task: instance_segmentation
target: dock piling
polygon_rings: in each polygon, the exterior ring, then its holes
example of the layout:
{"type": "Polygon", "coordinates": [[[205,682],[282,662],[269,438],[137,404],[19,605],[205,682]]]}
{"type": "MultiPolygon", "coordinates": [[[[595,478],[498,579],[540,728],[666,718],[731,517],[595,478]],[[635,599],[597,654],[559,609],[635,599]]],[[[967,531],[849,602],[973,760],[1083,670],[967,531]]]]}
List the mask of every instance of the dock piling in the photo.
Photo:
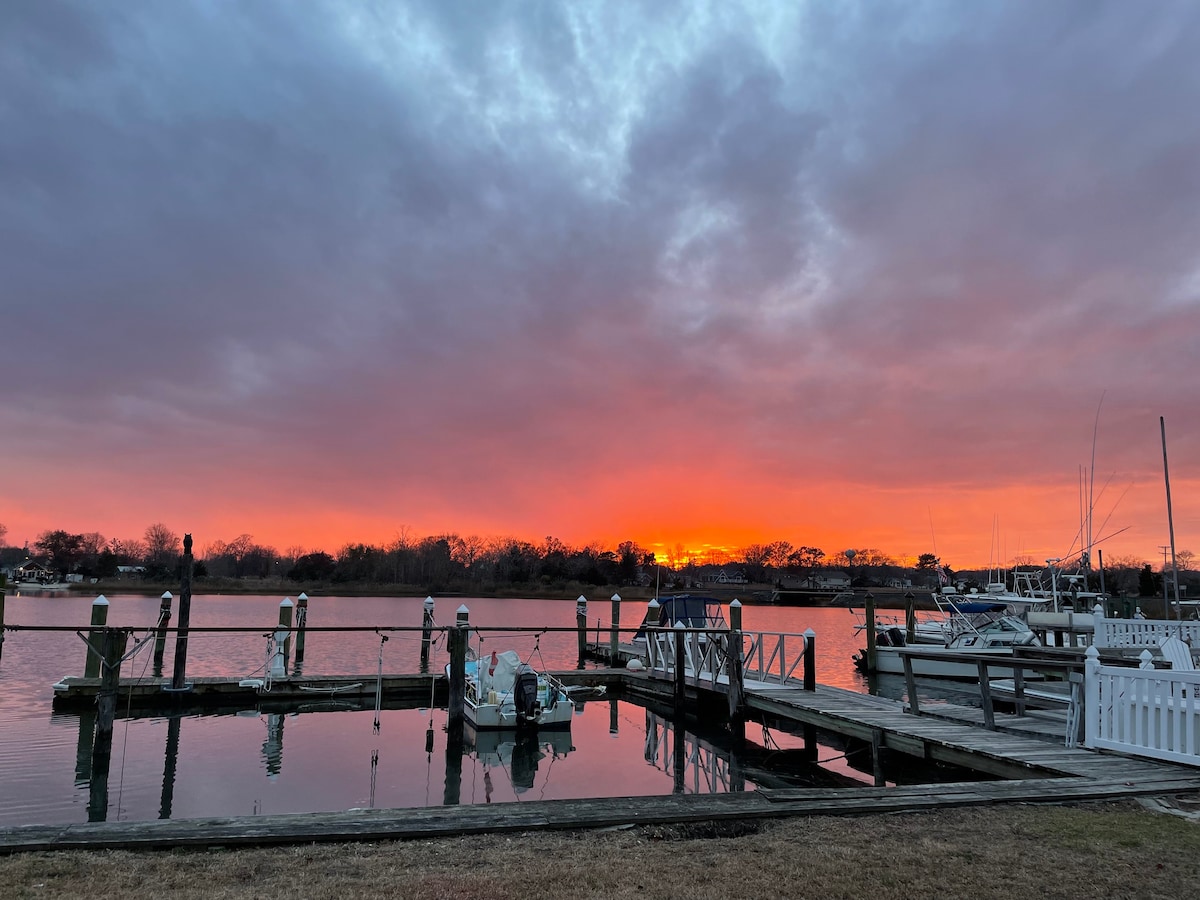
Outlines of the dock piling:
{"type": "Polygon", "coordinates": [[[810,627],[804,633],[805,643],[803,677],[804,690],[811,692],[816,690],[815,655],[815,631],[810,627]]]}
{"type": "Polygon", "coordinates": [[[285,673],[290,656],[291,644],[291,634],[295,604],[290,597],[286,597],[280,602],[276,635],[276,640],[279,644],[279,633],[285,634],[282,640],[282,660],[285,673]]]}
{"type": "Polygon", "coordinates": [[[176,637],[173,674],[170,691],[181,692],[187,690],[186,679],[186,664],[188,644],[188,628],[190,624],[191,588],[193,571],[192,538],[191,534],[185,534],[183,540],[183,553],[181,569],[181,583],[178,628],[176,637]]]}
{"type": "Polygon", "coordinates": [[[674,627],[674,648],[675,652],[674,677],[674,703],[677,714],[683,715],[686,698],[685,663],[685,643],[687,639],[686,626],[679,620],[674,627]]]}
{"type": "Polygon", "coordinates": [[[867,671],[873,674],[876,670],[876,641],[874,596],[869,590],[864,597],[864,607],[867,645],[866,652],[867,671]]]}
{"type": "Polygon", "coordinates": [[[742,648],[743,644],[742,631],[742,604],[735,598],[729,605],[729,631],[727,637],[726,666],[729,686],[729,716],[736,732],[739,721],[744,725],[745,700],[744,695],[742,648]]]}
{"type": "Polygon", "coordinates": [[[456,625],[448,635],[450,659],[448,711],[448,730],[455,727],[462,729],[465,701],[466,675],[466,661],[468,637],[469,611],[465,604],[460,606],[456,612],[456,625]]]}
{"type": "Polygon", "coordinates": [[[0,572],[0,659],[2,659],[3,645],[5,637],[4,626],[5,590],[6,586],[6,576],[0,572]]]}
{"type": "Polygon", "coordinates": [[[619,644],[619,634],[621,597],[615,592],[611,598],[611,609],[612,615],[610,637],[610,648],[609,665],[615,664],[618,658],[619,644]]]}
{"type": "Polygon", "coordinates": [[[578,634],[578,657],[577,668],[582,669],[585,663],[587,643],[587,598],[580,594],[576,602],[576,619],[578,634]]]}
{"type": "Polygon", "coordinates": [[[295,613],[296,638],[295,649],[295,665],[297,669],[302,665],[304,659],[308,603],[308,597],[306,593],[302,592],[298,595],[295,613]]]}
{"type": "Polygon", "coordinates": [[[171,616],[171,605],[174,596],[168,590],[161,595],[160,614],[156,632],[153,662],[155,677],[161,677],[166,640],[167,629],[171,616]]]}
{"type": "Polygon", "coordinates": [[[909,645],[914,642],[916,637],[916,622],[915,599],[912,591],[908,591],[904,594],[905,606],[906,640],[909,645]]]}
{"type": "Polygon", "coordinates": [[[93,745],[88,810],[89,822],[106,822],[108,807],[108,779],[111,763],[112,739],[121,664],[128,636],[124,630],[105,627],[98,638],[102,656],[100,667],[101,686],[97,699],[96,729],[93,745]]]}
{"type": "Polygon", "coordinates": [[[428,667],[432,638],[431,634],[434,624],[434,616],[435,602],[432,596],[427,596],[423,603],[422,631],[421,636],[420,667],[422,672],[428,671],[428,667]]]}
{"type": "Polygon", "coordinates": [[[99,595],[93,602],[91,610],[90,629],[87,644],[88,649],[85,661],[84,678],[91,678],[101,677],[101,664],[103,657],[103,634],[101,630],[106,624],[109,607],[109,602],[104,595],[99,595]]]}

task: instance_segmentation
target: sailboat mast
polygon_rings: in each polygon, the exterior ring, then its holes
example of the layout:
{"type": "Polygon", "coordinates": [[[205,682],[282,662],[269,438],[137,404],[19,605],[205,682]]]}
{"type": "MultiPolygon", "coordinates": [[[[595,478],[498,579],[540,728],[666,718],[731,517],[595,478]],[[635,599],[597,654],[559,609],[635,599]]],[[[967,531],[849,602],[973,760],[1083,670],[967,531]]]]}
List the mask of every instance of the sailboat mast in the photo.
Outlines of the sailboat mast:
{"type": "Polygon", "coordinates": [[[1172,569],[1172,577],[1174,588],[1174,597],[1178,620],[1182,618],[1182,609],[1180,605],[1178,578],[1171,498],[1165,432],[1165,418],[1160,415],[1160,427],[1163,452],[1167,507],[1172,569]]]}

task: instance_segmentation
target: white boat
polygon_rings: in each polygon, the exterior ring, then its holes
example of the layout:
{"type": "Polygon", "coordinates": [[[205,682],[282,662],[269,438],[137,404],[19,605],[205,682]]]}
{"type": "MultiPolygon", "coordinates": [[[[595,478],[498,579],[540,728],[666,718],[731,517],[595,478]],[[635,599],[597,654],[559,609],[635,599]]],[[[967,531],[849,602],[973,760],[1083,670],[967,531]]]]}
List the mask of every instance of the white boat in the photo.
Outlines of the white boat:
{"type": "MultiPolygon", "coordinates": [[[[1010,614],[1005,603],[955,602],[947,604],[949,615],[946,625],[946,637],[941,647],[924,643],[916,647],[923,655],[911,659],[914,675],[940,678],[979,679],[979,668],[975,659],[963,660],[964,654],[974,657],[980,655],[1011,659],[1014,647],[1040,645],[1038,638],[1023,620],[1010,614]]],[[[905,637],[902,629],[893,627],[876,633],[875,672],[903,675],[905,637]]],[[[991,678],[1012,677],[1013,668],[999,663],[987,666],[987,675],[991,678]]],[[[854,657],[855,664],[861,671],[867,671],[866,651],[854,657]]]]}
{"type": "Polygon", "coordinates": [[[575,707],[567,689],[563,684],[545,673],[538,673],[520,659],[516,651],[509,650],[499,653],[493,652],[490,658],[467,660],[464,715],[478,730],[526,728],[569,728],[575,707]]]}
{"type": "Polygon", "coordinates": [[[71,585],[66,582],[44,582],[33,580],[15,582],[15,590],[19,592],[56,591],[66,591],[70,589],[71,585]]]}

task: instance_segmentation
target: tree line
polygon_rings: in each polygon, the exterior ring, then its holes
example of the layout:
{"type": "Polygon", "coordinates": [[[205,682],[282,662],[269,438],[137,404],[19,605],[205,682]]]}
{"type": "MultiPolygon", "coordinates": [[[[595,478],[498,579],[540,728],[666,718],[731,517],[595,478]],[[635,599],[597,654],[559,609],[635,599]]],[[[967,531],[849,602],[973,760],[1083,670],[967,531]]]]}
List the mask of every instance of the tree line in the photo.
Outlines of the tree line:
{"type": "MultiPolygon", "coordinates": [[[[720,566],[752,583],[784,586],[785,579],[811,579],[824,568],[849,572],[856,586],[878,585],[916,574],[915,587],[937,586],[938,575],[970,587],[983,587],[991,577],[988,572],[965,570],[956,573],[933,553],[924,553],[907,566],[875,548],[849,549],[828,554],[819,547],[780,540],[727,551],[709,550],[693,554],[679,544],[657,553],[628,540],[609,548],[597,543],[574,547],[551,535],[537,543],[509,537],[484,537],[451,533],[415,538],[404,528],[387,544],[348,543],[334,554],[296,546],[280,551],[244,533],[229,541],[215,540],[195,552],[195,578],[289,580],[302,584],[412,586],[426,591],[469,590],[484,592],[527,586],[660,584],[665,589],[694,586],[706,571],[720,566]]],[[[28,554],[59,573],[106,580],[127,572],[155,582],[178,578],[182,547],[182,537],[162,523],[154,523],[135,539],[108,539],[96,532],[77,534],[60,529],[41,532],[28,554]]],[[[1149,564],[1131,557],[1106,565],[1109,591],[1153,595],[1161,592],[1162,578],[1149,564]]],[[[15,567],[27,556],[26,549],[3,546],[7,530],[0,524],[0,565],[15,567]]],[[[1181,570],[1191,569],[1192,553],[1180,551],[1181,570]]]]}

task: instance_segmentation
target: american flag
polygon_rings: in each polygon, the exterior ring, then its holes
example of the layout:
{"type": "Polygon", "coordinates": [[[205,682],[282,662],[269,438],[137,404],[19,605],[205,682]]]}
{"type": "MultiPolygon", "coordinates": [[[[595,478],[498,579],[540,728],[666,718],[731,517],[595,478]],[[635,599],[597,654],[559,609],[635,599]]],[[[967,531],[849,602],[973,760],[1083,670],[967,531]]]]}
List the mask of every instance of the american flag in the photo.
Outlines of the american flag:
{"type": "Polygon", "coordinates": [[[944,586],[948,584],[949,580],[944,568],[939,564],[936,569],[940,585],[944,586]]]}

